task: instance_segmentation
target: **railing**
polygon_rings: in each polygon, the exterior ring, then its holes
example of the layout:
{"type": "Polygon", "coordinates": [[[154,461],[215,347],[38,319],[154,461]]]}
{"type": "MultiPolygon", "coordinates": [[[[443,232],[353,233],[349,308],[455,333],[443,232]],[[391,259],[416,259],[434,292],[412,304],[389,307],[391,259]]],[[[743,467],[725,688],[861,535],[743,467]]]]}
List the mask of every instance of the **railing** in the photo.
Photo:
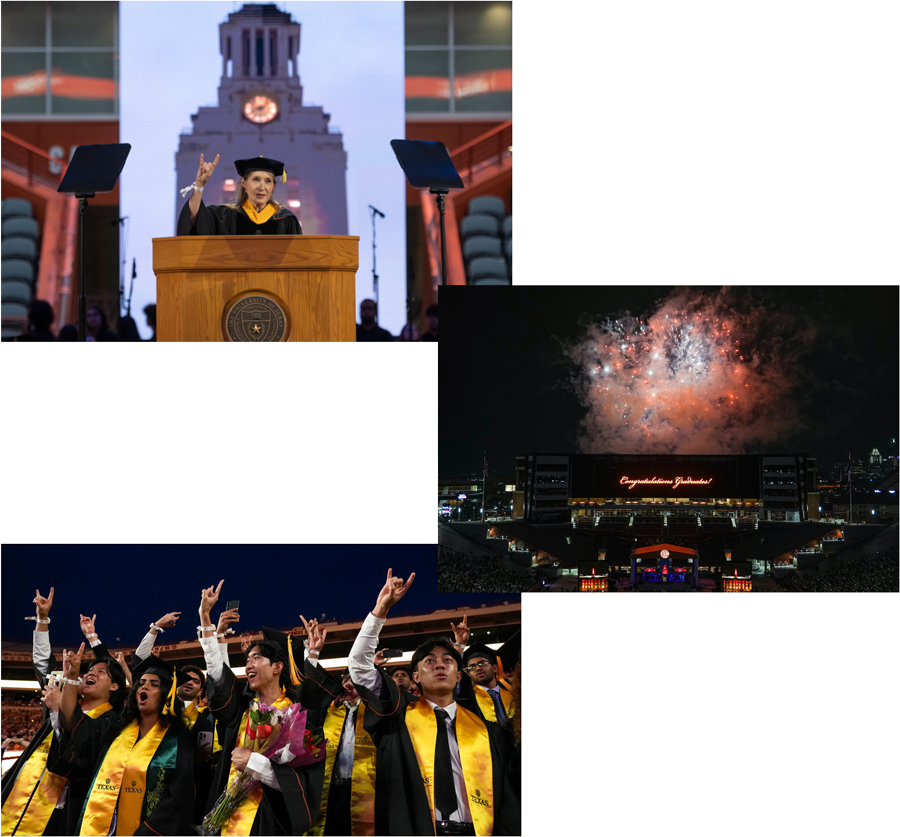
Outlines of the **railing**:
{"type": "Polygon", "coordinates": [[[500,165],[512,155],[512,119],[508,121],[450,152],[451,160],[464,182],[470,182],[475,174],[486,167],[500,165]]]}
{"type": "Polygon", "coordinates": [[[34,297],[53,304],[58,322],[64,322],[68,316],[73,287],[73,274],[78,216],[78,201],[72,196],[60,195],[57,190],[67,168],[67,161],[55,158],[43,150],[8,132],[0,130],[2,141],[2,165],[4,178],[46,204],[41,232],[42,240],[37,279],[34,297]]]}

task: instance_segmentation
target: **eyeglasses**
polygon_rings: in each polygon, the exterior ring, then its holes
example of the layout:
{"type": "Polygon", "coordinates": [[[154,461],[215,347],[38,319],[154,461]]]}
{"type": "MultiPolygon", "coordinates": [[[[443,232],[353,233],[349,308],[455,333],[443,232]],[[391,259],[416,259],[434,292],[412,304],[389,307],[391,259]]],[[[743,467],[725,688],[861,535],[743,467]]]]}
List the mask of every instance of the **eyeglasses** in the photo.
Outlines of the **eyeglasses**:
{"type": "Polygon", "coordinates": [[[487,661],[483,661],[477,663],[471,664],[464,669],[469,672],[486,668],[493,665],[487,661]]]}

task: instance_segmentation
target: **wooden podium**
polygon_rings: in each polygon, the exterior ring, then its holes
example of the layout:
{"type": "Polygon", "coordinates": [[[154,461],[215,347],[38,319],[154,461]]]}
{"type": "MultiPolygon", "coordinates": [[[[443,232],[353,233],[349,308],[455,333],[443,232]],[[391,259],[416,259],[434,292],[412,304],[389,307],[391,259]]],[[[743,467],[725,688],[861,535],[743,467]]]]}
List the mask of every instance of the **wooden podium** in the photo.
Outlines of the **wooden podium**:
{"type": "Polygon", "coordinates": [[[153,268],[157,278],[157,342],[212,341],[356,341],[355,274],[358,267],[358,236],[303,235],[299,236],[184,236],[153,239],[153,268]]]}

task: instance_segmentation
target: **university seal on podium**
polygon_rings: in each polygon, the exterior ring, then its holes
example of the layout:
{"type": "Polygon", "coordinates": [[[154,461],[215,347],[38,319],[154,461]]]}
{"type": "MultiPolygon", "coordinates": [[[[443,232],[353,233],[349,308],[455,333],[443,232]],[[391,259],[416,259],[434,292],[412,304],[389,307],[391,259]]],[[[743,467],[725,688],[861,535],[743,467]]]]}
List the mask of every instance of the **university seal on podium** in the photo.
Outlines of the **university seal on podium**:
{"type": "Polygon", "coordinates": [[[223,317],[223,335],[226,341],[235,342],[285,342],[289,334],[288,319],[284,305],[274,296],[264,292],[255,291],[250,293],[240,295],[226,305],[223,317]]]}

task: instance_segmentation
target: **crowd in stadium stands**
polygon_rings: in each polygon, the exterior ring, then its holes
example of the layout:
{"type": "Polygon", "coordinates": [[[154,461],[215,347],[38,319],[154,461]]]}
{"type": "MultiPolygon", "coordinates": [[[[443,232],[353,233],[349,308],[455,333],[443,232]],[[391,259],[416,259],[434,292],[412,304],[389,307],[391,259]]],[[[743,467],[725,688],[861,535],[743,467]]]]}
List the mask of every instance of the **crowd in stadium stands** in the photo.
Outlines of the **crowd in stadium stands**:
{"type": "Polygon", "coordinates": [[[30,742],[34,734],[41,725],[42,719],[41,712],[30,708],[8,706],[5,700],[2,711],[2,731],[0,735],[4,748],[9,741],[18,741],[23,744],[30,742]]]}
{"type": "Polygon", "coordinates": [[[532,589],[536,583],[536,570],[532,569],[524,571],[512,566],[502,557],[484,556],[469,556],[443,546],[439,546],[438,587],[440,592],[522,592],[532,589]]]}
{"type": "Polygon", "coordinates": [[[278,348],[224,344],[154,344],[35,345],[28,353],[17,352],[2,366],[2,508],[4,537],[27,540],[434,540],[437,493],[437,350],[429,344],[286,344],[278,348]]]}
{"type": "Polygon", "coordinates": [[[798,575],[794,582],[802,591],[826,592],[900,592],[900,571],[898,571],[898,552],[897,547],[879,551],[875,555],[841,563],[837,557],[832,564],[816,573],[798,575]]]}
{"type": "MultiPolygon", "coordinates": [[[[436,304],[430,305],[425,313],[429,329],[421,334],[415,324],[404,326],[399,335],[395,337],[388,331],[378,326],[375,318],[376,306],[372,300],[364,300],[360,307],[361,323],[357,325],[357,342],[438,342],[438,308],[436,304]]],[[[27,329],[23,334],[13,337],[4,337],[3,340],[36,342],[57,341],[77,341],[79,336],[77,325],[63,325],[56,333],[53,328],[55,316],[52,306],[44,300],[33,300],[29,308],[27,329]]],[[[86,336],[88,341],[107,342],[138,342],[142,341],[136,322],[132,316],[119,316],[114,332],[104,310],[96,306],[87,307],[86,320],[86,336]]],[[[144,308],[147,324],[154,332],[147,342],[156,342],[156,304],[150,304],[144,308]]]]}
{"type": "Polygon", "coordinates": [[[0,704],[2,707],[13,706],[31,706],[41,708],[40,696],[36,693],[32,695],[4,695],[0,704]]]}

